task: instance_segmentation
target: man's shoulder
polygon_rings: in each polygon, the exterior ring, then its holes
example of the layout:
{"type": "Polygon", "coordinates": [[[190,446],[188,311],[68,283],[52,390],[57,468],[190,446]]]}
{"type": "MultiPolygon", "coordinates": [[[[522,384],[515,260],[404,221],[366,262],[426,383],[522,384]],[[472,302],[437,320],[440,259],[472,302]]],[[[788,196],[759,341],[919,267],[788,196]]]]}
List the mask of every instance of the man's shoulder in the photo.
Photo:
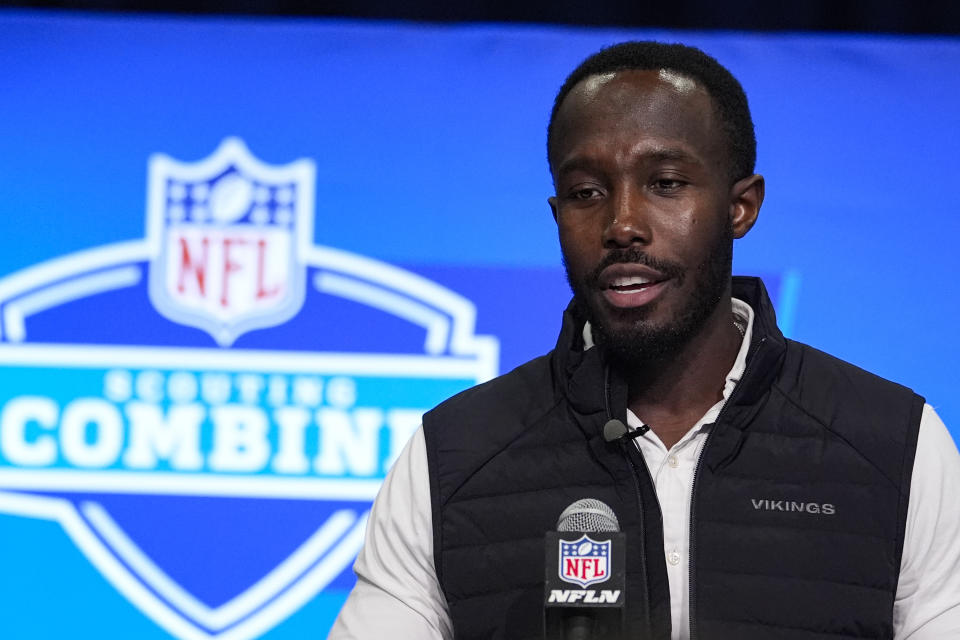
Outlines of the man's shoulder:
{"type": "Polygon", "coordinates": [[[815,373],[820,374],[813,380],[822,383],[828,382],[832,385],[840,385],[841,389],[856,387],[874,388],[879,390],[899,392],[913,392],[909,388],[899,383],[862,368],[857,365],[804,343],[787,339],[787,351],[792,354],[795,365],[806,369],[808,373],[815,373]]]}
{"type": "MultiPolygon", "coordinates": [[[[443,477],[448,483],[447,490],[455,491],[462,479],[473,476],[475,472],[551,414],[561,396],[554,387],[550,354],[524,364],[510,372],[453,396],[423,416],[423,432],[432,479],[443,477]]],[[[442,500],[450,496],[444,492],[442,500]]]]}
{"type": "Polygon", "coordinates": [[[424,416],[424,426],[437,422],[443,422],[447,416],[456,416],[461,423],[465,418],[493,413],[511,415],[526,414],[539,408],[552,405],[555,401],[555,384],[551,363],[552,352],[526,362],[507,373],[458,393],[438,405],[424,416]]]}
{"type": "Polygon", "coordinates": [[[787,339],[787,357],[776,385],[778,390],[796,404],[812,414],[825,424],[834,423],[837,416],[854,415],[871,420],[901,416],[909,421],[914,419],[913,414],[924,400],[910,388],[866,370],[856,365],[808,345],[787,339]]]}

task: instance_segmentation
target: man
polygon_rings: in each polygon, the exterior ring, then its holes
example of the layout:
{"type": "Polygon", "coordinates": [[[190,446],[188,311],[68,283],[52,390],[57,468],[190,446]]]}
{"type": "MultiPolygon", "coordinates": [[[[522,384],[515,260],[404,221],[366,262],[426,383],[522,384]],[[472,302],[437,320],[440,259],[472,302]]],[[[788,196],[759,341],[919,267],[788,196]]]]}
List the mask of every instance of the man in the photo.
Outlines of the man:
{"type": "Polygon", "coordinates": [[[732,243],[754,226],[764,197],[764,180],[754,173],[755,140],[746,97],[734,77],[707,54],[680,44],[626,43],[595,53],[570,75],[556,99],[548,131],[548,157],[556,191],[550,201],[573,294],[555,351],[495,380],[465,392],[431,410],[386,481],[369,520],[366,544],[355,565],[358,581],[332,632],[331,638],[542,638],[543,538],[564,508],[581,497],[597,498],[612,507],[628,540],[626,578],[628,637],[666,639],[960,638],[960,512],[945,490],[960,483],[960,461],[949,434],[930,406],[912,392],[782,336],[760,280],[731,277],[732,243]],[[602,428],[611,418],[625,422],[638,438],[606,441],[602,428]]]}

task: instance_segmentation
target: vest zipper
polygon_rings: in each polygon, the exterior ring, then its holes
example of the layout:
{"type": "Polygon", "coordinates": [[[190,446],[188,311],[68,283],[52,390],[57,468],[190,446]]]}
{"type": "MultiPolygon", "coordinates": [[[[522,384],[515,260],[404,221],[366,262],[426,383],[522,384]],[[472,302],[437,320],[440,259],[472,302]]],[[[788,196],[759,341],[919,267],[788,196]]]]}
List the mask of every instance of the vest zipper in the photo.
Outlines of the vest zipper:
{"type": "Polygon", "coordinates": [[[621,451],[629,464],[634,482],[639,510],[639,521],[641,537],[639,545],[640,560],[644,590],[644,619],[648,637],[652,637],[652,632],[650,614],[650,595],[645,544],[646,540],[645,516],[638,470],[626,448],[634,444],[620,441],[621,451]]]}
{"type": "MultiPolygon", "coordinates": [[[[644,619],[647,637],[653,638],[650,613],[650,592],[647,567],[646,546],[646,533],[645,516],[639,472],[627,448],[629,446],[637,446],[633,442],[619,441],[621,452],[629,465],[634,484],[639,514],[640,541],[639,548],[640,560],[644,590],[644,619]]],[[[606,367],[604,379],[605,391],[604,396],[607,419],[614,419],[609,400],[609,367],[606,367]]],[[[644,463],[644,469],[653,486],[649,471],[644,463]]]]}
{"type": "MultiPolygon", "coordinates": [[[[698,456],[694,471],[691,488],[689,529],[688,533],[689,541],[688,582],[689,608],[689,624],[690,640],[696,640],[697,636],[695,610],[696,606],[694,584],[694,578],[696,557],[695,548],[695,530],[696,504],[695,500],[697,481],[704,457],[712,440],[708,433],[704,443],[698,456]]],[[[748,356],[748,360],[737,386],[723,405],[713,425],[720,424],[729,404],[743,387],[743,383],[747,380],[747,376],[751,368],[751,364],[756,361],[756,354],[767,340],[765,336],[760,341],[752,356],[748,356]]]]}
{"type": "MultiPolygon", "coordinates": [[[[700,452],[695,466],[691,488],[689,529],[688,533],[689,541],[688,576],[689,618],[689,628],[690,640],[696,640],[697,636],[695,610],[696,606],[695,599],[694,578],[696,557],[695,548],[695,500],[697,480],[704,455],[711,441],[709,433],[700,452]]],[[[722,408],[715,425],[723,411],[722,408]]]]}

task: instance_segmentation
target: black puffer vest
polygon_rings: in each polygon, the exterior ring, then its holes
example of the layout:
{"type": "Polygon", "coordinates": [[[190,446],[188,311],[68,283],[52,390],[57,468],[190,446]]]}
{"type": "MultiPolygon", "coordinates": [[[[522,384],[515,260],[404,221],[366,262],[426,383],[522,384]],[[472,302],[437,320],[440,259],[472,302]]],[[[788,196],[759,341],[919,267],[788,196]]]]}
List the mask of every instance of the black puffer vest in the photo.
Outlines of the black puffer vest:
{"type": "MultiPolygon", "coordinates": [[[[911,474],[923,399],[908,390],[806,346],[783,338],[760,280],[735,277],[733,295],[749,303],[756,312],[746,371],[713,427],[698,462],[691,506],[691,636],[703,640],[892,638],[892,611],[900,565],[911,474]]],[[[542,638],[544,532],[555,528],[559,512],[578,498],[593,497],[611,505],[627,535],[627,621],[632,639],[669,639],[670,608],[659,505],[645,463],[634,446],[605,443],[601,429],[610,416],[626,420],[626,386],[604,366],[599,349],[582,350],[581,328],[567,312],[556,350],[508,374],[455,396],[424,416],[432,499],[436,571],[449,606],[457,638],[542,638]]]]}

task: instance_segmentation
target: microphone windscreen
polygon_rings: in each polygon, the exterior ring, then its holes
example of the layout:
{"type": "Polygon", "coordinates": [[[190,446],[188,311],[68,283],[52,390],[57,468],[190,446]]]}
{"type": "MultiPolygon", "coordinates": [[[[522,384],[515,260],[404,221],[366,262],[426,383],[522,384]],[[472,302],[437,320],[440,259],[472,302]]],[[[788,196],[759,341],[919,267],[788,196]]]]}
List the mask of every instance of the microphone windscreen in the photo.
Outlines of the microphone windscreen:
{"type": "Polygon", "coordinates": [[[586,498],[577,501],[568,506],[561,514],[558,520],[557,527],[557,532],[617,532],[621,530],[617,517],[611,508],[602,501],[591,498],[586,498]]]}

